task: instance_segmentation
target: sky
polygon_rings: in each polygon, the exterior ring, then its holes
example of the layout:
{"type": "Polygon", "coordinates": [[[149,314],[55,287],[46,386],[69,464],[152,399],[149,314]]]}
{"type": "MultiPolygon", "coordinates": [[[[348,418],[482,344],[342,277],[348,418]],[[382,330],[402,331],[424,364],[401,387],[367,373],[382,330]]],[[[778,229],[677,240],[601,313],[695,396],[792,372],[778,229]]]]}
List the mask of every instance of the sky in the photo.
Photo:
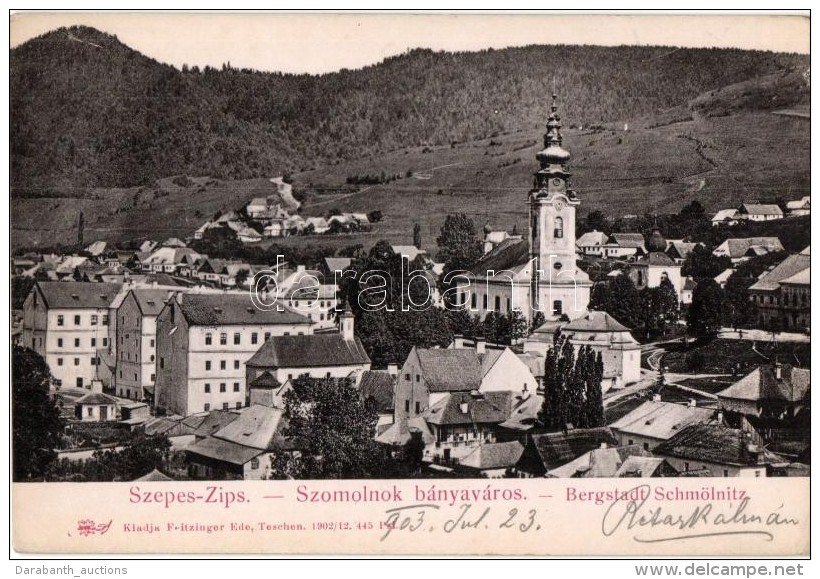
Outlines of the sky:
{"type": "Polygon", "coordinates": [[[121,42],[156,60],[179,67],[183,64],[218,67],[227,61],[236,68],[315,74],[366,66],[417,47],[454,51],[468,51],[534,44],[656,45],[698,47],[731,47],[809,53],[810,24],[807,17],[790,15],[728,15],[542,14],[405,14],[319,13],[305,14],[283,13],[184,13],[16,12],[11,16],[10,43],[12,48],[29,39],[59,27],[80,24],[88,25],[117,36],[121,42]]]}

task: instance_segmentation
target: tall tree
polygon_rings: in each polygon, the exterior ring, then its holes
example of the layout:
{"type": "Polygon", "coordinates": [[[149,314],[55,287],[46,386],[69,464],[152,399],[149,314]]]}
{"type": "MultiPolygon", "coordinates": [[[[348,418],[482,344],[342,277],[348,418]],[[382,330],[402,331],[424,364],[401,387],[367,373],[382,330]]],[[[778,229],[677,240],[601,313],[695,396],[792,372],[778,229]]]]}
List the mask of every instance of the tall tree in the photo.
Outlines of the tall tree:
{"type": "Polygon", "coordinates": [[[602,394],[603,366],[602,354],[599,352],[595,355],[590,347],[587,356],[594,357],[594,364],[587,375],[586,386],[585,406],[586,414],[586,427],[591,428],[599,427],[605,425],[605,419],[602,394]]]}
{"type": "Polygon", "coordinates": [[[642,319],[641,299],[638,291],[630,277],[624,273],[607,282],[596,284],[593,288],[589,307],[594,310],[605,311],[625,325],[631,328],[636,328],[640,326],[642,319]]]}
{"type": "Polygon", "coordinates": [[[706,337],[716,335],[720,329],[723,316],[724,296],[720,286],[713,279],[704,279],[695,287],[691,304],[687,313],[687,323],[689,331],[697,337],[706,337]]]}
{"type": "MultiPolygon", "coordinates": [[[[444,262],[444,266],[441,279],[445,280],[450,272],[468,270],[481,258],[483,251],[473,220],[463,214],[452,214],[447,216],[436,241],[439,249],[437,257],[440,262],[444,262]]],[[[450,285],[442,281],[441,285],[443,289],[447,289],[450,285]]]]}
{"type": "Polygon", "coordinates": [[[82,249],[84,244],[84,214],[81,210],[78,220],[77,237],[77,242],[80,249],[82,249]]]}
{"type": "Polygon", "coordinates": [[[287,453],[275,454],[272,458],[272,477],[279,479],[341,479],[378,477],[382,472],[382,464],[385,459],[384,453],[373,437],[378,416],[371,406],[364,403],[357,390],[348,379],[317,379],[303,375],[293,381],[293,389],[285,394],[285,414],[289,422],[285,434],[299,450],[298,455],[287,453]]]}
{"type": "Polygon", "coordinates": [[[15,481],[23,481],[43,477],[56,458],[55,450],[58,446],[63,427],[59,410],[49,393],[51,375],[45,360],[33,350],[14,345],[12,352],[12,421],[13,437],[12,441],[13,475],[15,481]]]}
{"type": "Polygon", "coordinates": [[[698,245],[693,248],[684,261],[681,271],[681,275],[691,277],[697,281],[707,278],[713,278],[728,268],[732,266],[731,259],[726,256],[715,256],[706,246],[698,245]]]}

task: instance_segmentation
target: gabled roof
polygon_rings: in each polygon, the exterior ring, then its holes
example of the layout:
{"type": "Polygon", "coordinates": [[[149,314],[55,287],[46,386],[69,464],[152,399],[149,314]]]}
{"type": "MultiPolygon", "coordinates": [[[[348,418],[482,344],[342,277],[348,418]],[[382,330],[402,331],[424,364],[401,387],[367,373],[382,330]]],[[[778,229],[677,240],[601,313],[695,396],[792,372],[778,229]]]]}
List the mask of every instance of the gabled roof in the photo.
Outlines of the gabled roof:
{"type": "Polygon", "coordinates": [[[624,477],[635,477],[646,478],[654,476],[664,469],[673,470],[672,466],[665,463],[665,459],[661,457],[632,455],[625,460],[614,476],[621,478],[624,477]]]}
{"type": "Polygon", "coordinates": [[[226,441],[231,442],[262,451],[274,450],[276,441],[281,438],[279,431],[282,422],[283,410],[255,404],[241,411],[239,417],[229,423],[221,429],[214,433],[213,437],[226,441]]]}
{"type": "Polygon", "coordinates": [[[734,208],[729,209],[724,209],[720,210],[716,213],[712,219],[713,222],[716,222],[730,220],[736,220],[738,217],[738,210],[734,208]]]}
{"type": "MultiPolygon", "coordinates": [[[[203,437],[210,436],[235,420],[239,417],[239,413],[235,411],[213,410],[203,417],[203,419],[197,424],[193,433],[197,437],[203,437]]],[[[183,422],[189,425],[188,419],[191,417],[187,417],[183,422]]]]}
{"type": "Polygon", "coordinates": [[[275,376],[268,371],[264,371],[256,378],[250,382],[249,386],[255,388],[277,388],[281,386],[281,383],[277,380],[275,376]]]}
{"type": "Polygon", "coordinates": [[[629,332],[630,330],[605,311],[597,311],[591,310],[584,315],[574,320],[563,326],[562,331],[601,332],[629,332]]]}
{"type": "Polygon", "coordinates": [[[166,301],[171,296],[172,292],[168,290],[154,289],[133,289],[131,291],[137,304],[139,309],[143,316],[157,316],[164,306],[166,301]]]}
{"type": "Polygon", "coordinates": [[[436,440],[424,418],[420,416],[410,418],[401,419],[390,426],[375,438],[378,443],[390,445],[405,445],[411,438],[411,432],[419,432],[422,437],[422,441],[426,444],[430,444],[436,440]]]}
{"type": "Polygon", "coordinates": [[[394,409],[394,397],[396,378],[385,371],[369,371],[362,372],[358,387],[360,395],[363,401],[371,398],[375,401],[378,412],[386,412],[394,409]]]}
{"type": "Polygon", "coordinates": [[[727,389],[717,393],[718,398],[736,399],[752,401],[776,401],[797,402],[806,400],[810,390],[810,369],[796,368],[788,364],[782,364],[780,368],[781,378],[777,380],[775,367],[771,365],[760,366],[727,389]]]}
{"type": "Polygon", "coordinates": [[[685,259],[694,248],[701,244],[700,243],[676,241],[671,241],[666,251],[669,254],[677,255],[680,259],[685,259]]]}
{"type": "Polygon", "coordinates": [[[661,401],[647,401],[609,426],[613,430],[659,440],[666,440],[690,425],[710,421],[714,415],[714,410],[700,407],[661,401]]]}
{"type": "Polygon", "coordinates": [[[205,326],[238,325],[310,324],[308,318],[282,306],[283,312],[277,306],[269,310],[260,310],[255,307],[247,293],[239,294],[183,294],[180,306],[183,314],[190,325],[205,326]]]}
{"type": "Polygon", "coordinates": [[[725,283],[728,279],[736,270],[732,268],[727,268],[719,274],[713,278],[716,282],[720,284],[725,283]]]}
{"type": "Polygon", "coordinates": [[[694,424],[687,427],[668,440],[657,446],[654,450],[655,454],[661,456],[670,456],[682,459],[735,466],[753,466],[765,464],[773,461],[776,455],[766,452],[763,448],[753,445],[750,441],[750,435],[742,430],[715,424],[694,424]]]}
{"type": "Polygon", "coordinates": [[[645,243],[644,236],[639,233],[613,233],[610,237],[609,243],[615,244],[623,248],[635,248],[645,250],[645,243]]]}
{"type": "Polygon", "coordinates": [[[693,291],[696,287],[697,286],[697,282],[691,277],[686,277],[682,288],[685,291],[693,291]]]}
{"type": "Polygon", "coordinates": [[[416,352],[429,392],[447,392],[479,390],[483,376],[480,359],[472,349],[434,349],[414,348],[416,352]]]}
{"type": "Polygon", "coordinates": [[[790,278],[810,267],[810,255],[799,254],[795,255],[790,255],[762,277],[749,288],[749,290],[755,290],[770,291],[778,289],[781,282],[790,278]]]}
{"type": "Polygon", "coordinates": [[[391,245],[393,252],[399,255],[402,255],[407,257],[409,261],[413,261],[417,256],[422,255],[426,255],[427,252],[412,245],[391,245]]]}
{"type": "Polygon", "coordinates": [[[806,268],[796,274],[781,281],[780,284],[799,285],[804,285],[809,286],[811,281],[810,274],[810,268],[806,268]]]}
{"type": "Polygon", "coordinates": [[[510,417],[498,426],[519,432],[531,430],[535,425],[537,415],[543,405],[544,397],[534,392],[524,392],[513,396],[510,417]]]}
{"type": "Polygon", "coordinates": [[[155,468],[150,472],[145,475],[134,480],[134,482],[166,482],[175,480],[166,475],[155,468]]]}
{"type": "Polygon", "coordinates": [[[786,202],[787,209],[793,210],[796,209],[806,209],[810,208],[810,196],[805,196],[801,198],[802,199],[786,202]]]}
{"type": "Polygon", "coordinates": [[[472,452],[461,459],[459,463],[462,467],[467,467],[479,470],[498,469],[512,467],[517,463],[524,449],[523,445],[517,441],[509,442],[485,443],[478,446],[472,452]]]}
{"type": "Polygon", "coordinates": [[[721,255],[723,250],[725,250],[725,254],[732,258],[739,258],[744,256],[752,246],[758,246],[770,253],[785,250],[778,237],[752,237],[750,238],[732,238],[728,239],[712,252],[716,255],[721,255]]]}
{"type": "Polygon", "coordinates": [[[636,260],[636,264],[653,266],[676,267],[681,267],[681,265],[674,262],[674,260],[665,253],[661,252],[650,252],[649,254],[636,260]]]}
{"type": "Polygon", "coordinates": [[[583,234],[576,242],[576,246],[580,248],[582,247],[599,246],[605,244],[607,240],[607,236],[605,233],[597,231],[592,231],[583,234]]]}
{"type": "Polygon", "coordinates": [[[258,206],[267,207],[268,202],[266,198],[260,197],[256,197],[258,198],[253,198],[248,204],[248,206],[258,206]]]}
{"type": "Polygon", "coordinates": [[[751,215],[777,215],[782,216],[783,212],[779,206],[775,204],[744,203],[740,209],[740,213],[751,215]]]}
{"type": "Polygon", "coordinates": [[[591,450],[598,448],[603,444],[614,446],[619,443],[608,427],[571,430],[565,433],[561,432],[538,434],[532,434],[528,439],[525,451],[518,465],[519,470],[539,476],[546,472],[571,461],[591,450]]]}
{"type": "Polygon", "coordinates": [[[473,275],[483,277],[487,276],[487,272],[491,270],[497,272],[506,270],[513,271],[526,265],[529,260],[529,244],[527,241],[508,239],[503,242],[482,257],[470,270],[473,275]]]}
{"type": "Polygon", "coordinates": [[[426,421],[431,424],[442,425],[472,424],[481,423],[499,424],[509,418],[511,409],[512,393],[508,391],[493,391],[482,393],[456,392],[448,394],[431,407],[424,411],[423,415],[426,421]]]}
{"type": "Polygon", "coordinates": [[[631,456],[652,457],[651,453],[636,445],[611,448],[600,448],[589,451],[572,461],[548,472],[547,477],[564,478],[613,478],[626,460],[631,456]]]}
{"type": "Polygon", "coordinates": [[[117,399],[101,392],[96,392],[87,394],[78,399],[75,404],[88,405],[116,405],[118,401],[117,399]]]}
{"type": "Polygon", "coordinates": [[[273,336],[259,348],[259,349],[247,362],[247,366],[280,368],[323,367],[369,364],[370,360],[359,338],[355,337],[351,340],[345,340],[341,334],[314,334],[308,335],[273,336]]]}
{"type": "Polygon", "coordinates": [[[259,449],[212,437],[207,437],[189,446],[185,450],[189,453],[236,465],[243,465],[265,452],[259,449]]]}
{"type": "Polygon", "coordinates": [[[40,290],[48,308],[53,309],[96,309],[109,307],[120,290],[122,286],[118,284],[87,282],[63,282],[41,281],[36,284],[40,290]]]}
{"type": "Polygon", "coordinates": [[[331,273],[333,273],[337,271],[342,272],[350,266],[352,262],[352,258],[336,257],[326,257],[324,261],[328,271],[331,273]]]}

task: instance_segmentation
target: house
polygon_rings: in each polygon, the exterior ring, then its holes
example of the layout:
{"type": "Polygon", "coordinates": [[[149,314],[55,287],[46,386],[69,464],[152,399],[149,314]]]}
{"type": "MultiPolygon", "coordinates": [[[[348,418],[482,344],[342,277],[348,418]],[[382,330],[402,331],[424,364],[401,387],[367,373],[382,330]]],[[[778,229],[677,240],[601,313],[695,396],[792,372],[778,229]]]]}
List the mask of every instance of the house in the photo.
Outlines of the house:
{"type": "Polygon", "coordinates": [[[786,207],[788,216],[793,217],[806,215],[810,215],[810,196],[803,196],[801,199],[787,202],[786,207]]]}
{"type": "Polygon", "coordinates": [[[733,264],[741,263],[753,257],[781,251],[785,250],[778,237],[754,237],[752,238],[730,238],[713,250],[713,255],[719,257],[726,256],[730,258],[733,264]]]}
{"type": "Polygon", "coordinates": [[[163,247],[178,248],[183,248],[187,247],[186,243],[179,239],[180,238],[172,237],[164,241],[162,244],[163,247]]]}
{"type": "MultiPolygon", "coordinates": [[[[681,304],[691,304],[693,299],[693,294],[694,290],[697,286],[697,282],[690,276],[687,276],[684,280],[680,295],[680,300],[681,304]]],[[[725,281],[724,283],[722,287],[725,287],[725,281]]]]}
{"type": "Polygon", "coordinates": [[[517,440],[523,444],[527,441],[527,436],[536,426],[537,417],[543,406],[544,396],[536,392],[529,392],[513,393],[512,404],[509,418],[500,424],[496,434],[498,441],[503,442],[517,440]]]}
{"type": "Polygon", "coordinates": [[[427,257],[427,253],[426,250],[420,249],[412,245],[391,245],[391,248],[395,254],[406,257],[409,262],[413,261],[419,256],[427,257]]]}
{"type": "Polygon", "coordinates": [[[165,289],[133,289],[128,292],[116,311],[116,336],[114,341],[116,345],[116,371],[112,385],[118,396],[141,401],[144,397],[144,387],[153,387],[156,379],[156,318],[168,299],[173,296],[173,292],[165,289]]]}
{"type": "Polygon", "coordinates": [[[730,226],[735,225],[741,220],[738,209],[734,208],[724,209],[718,211],[711,220],[712,226],[726,225],[730,226]]]}
{"type": "Polygon", "coordinates": [[[108,347],[109,306],[122,288],[119,284],[76,282],[49,282],[35,282],[24,303],[22,345],[29,347],[44,358],[57,384],[65,386],[88,387],[97,376],[98,349],[108,347]]]}
{"type": "Polygon", "coordinates": [[[346,257],[325,257],[319,270],[327,281],[333,280],[334,281],[340,277],[344,271],[350,267],[352,263],[352,258],[346,257]]]}
{"type": "Polygon", "coordinates": [[[306,316],[315,323],[314,329],[327,329],[336,327],[336,308],[338,304],[337,296],[338,286],[329,277],[329,282],[320,270],[308,270],[300,264],[296,271],[283,277],[278,285],[280,299],[289,307],[301,314],[306,316]]]}
{"type": "Polygon", "coordinates": [[[666,279],[670,281],[680,299],[683,286],[681,271],[682,265],[676,262],[665,253],[661,252],[651,252],[645,256],[638,259],[629,266],[629,274],[637,289],[657,287],[666,279]]]}
{"type": "Polygon", "coordinates": [[[375,409],[378,415],[378,421],[376,427],[378,433],[383,432],[389,425],[393,423],[395,398],[395,388],[398,371],[397,365],[390,365],[387,371],[375,370],[367,370],[361,373],[357,387],[361,398],[366,405],[371,404],[375,409]]]}
{"type": "Polygon", "coordinates": [[[523,452],[524,446],[519,441],[507,441],[509,442],[482,443],[475,446],[473,450],[460,459],[457,466],[457,470],[471,476],[478,476],[484,478],[503,478],[507,472],[515,466],[523,452]]]}
{"type": "Polygon", "coordinates": [[[91,392],[78,399],[75,403],[75,415],[77,419],[84,422],[89,421],[99,422],[112,421],[117,420],[117,399],[101,392],[91,392]]]}
{"type": "Polygon", "coordinates": [[[752,416],[784,420],[793,418],[804,409],[809,408],[810,392],[810,370],[796,367],[789,364],[774,363],[760,366],[726,389],[717,393],[719,404],[724,409],[752,416]]]}
{"type": "Polygon", "coordinates": [[[704,245],[701,243],[693,243],[676,240],[670,240],[665,253],[677,263],[683,264],[683,263],[695,247],[704,245]]]}
{"type": "Polygon", "coordinates": [[[604,257],[604,247],[607,242],[608,237],[605,233],[594,230],[593,231],[585,233],[576,241],[576,246],[581,254],[602,257],[604,257]]]}
{"type": "Polygon", "coordinates": [[[674,477],[678,477],[678,471],[673,467],[663,458],[651,456],[641,456],[637,454],[633,454],[626,458],[614,475],[617,478],[651,478],[674,477]]]}
{"type": "Polygon", "coordinates": [[[527,391],[536,392],[537,383],[526,365],[509,349],[498,350],[486,349],[485,344],[479,340],[476,349],[430,349],[414,347],[402,367],[397,381],[395,407],[395,422],[411,417],[419,416],[450,392],[472,392],[509,391],[519,393],[527,391]]]}
{"type": "Polygon", "coordinates": [[[517,241],[521,241],[522,237],[519,235],[511,235],[506,231],[494,230],[487,224],[484,229],[484,234],[483,250],[485,254],[490,252],[496,247],[505,241],[510,240],[517,241]]]}
{"type": "Polygon", "coordinates": [[[641,347],[627,328],[605,311],[589,311],[587,314],[572,321],[562,327],[562,333],[567,336],[578,353],[583,346],[589,346],[597,354],[601,354],[604,367],[602,386],[604,393],[611,388],[620,388],[640,380],[640,361],[641,347]]]}
{"type": "Polygon", "coordinates": [[[616,259],[634,257],[645,254],[647,252],[643,235],[639,233],[613,233],[602,247],[602,257],[609,259],[616,259]]]}
{"type": "MultiPolygon", "coordinates": [[[[615,478],[626,461],[633,457],[646,458],[652,458],[651,453],[637,446],[604,447],[592,450],[570,462],[547,472],[545,476],[549,478],[615,478]]],[[[675,476],[678,472],[668,465],[657,465],[655,469],[659,476],[675,476]]]]}
{"type": "Polygon", "coordinates": [[[288,334],[312,334],[312,327],[308,319],[281,305],[270,309],[257,309],[247,293],[226,294],[180,294],[167,302],[157,317],[157,376],[155,398],[155,406],[185,416],[197,412],[220,408],[241,408],[246,402],[246,373],[244,365],[270,337],[288,334]]]}
{"type": "Polygon", "coordinates": [[[701,424],[688,425],[669,439],[655,447],[653,454],[663,458],[683,476],[692,471],[700,472],[713,477],[766,477],[767,465],[774,463],[783,463],[782,459],[752,441],[752,434],[743,430],[718,424],[701,424]]]}
{"type": "Polygon", "coordinates": [[[753,221],[766,221],[778,219],[782,219],[784,215],[782,210],[777,204],[745,203],[738,209],[738,218],[753,221]]]}
{"type": "Polygon", "coordinates": [[[757,323],[759,327],[795,331],[802,331],[810,326],[810,246],[798,254],[789,256],[769,271],[760,276],[757,281],[748,288],[749,299],[755,306],[758,318],[757,323]]]}
{"type": "Polygon", "coordinates": [[[656,394],[651,401],[647,401],[613,423],[609,425],[620,446],[636,445],[646,450],[652,450],[660,444],[668,440],[684,428],[692,424],[706,423],[716,419],[715,410],[696,406],[693,401],[688,404],[683,404],[661,401],[660,396],[656,394]]]}
{"type": "Polygon", "coordinates": [[[359,338],[354,335],[354,321],[352,313],[348,310],[340,313],[340,332],[331,334],[287,335],[273,336],[266,340],[246,362],[246,383],[250,384],[267,372],[280,384],[306,374],[314,378],[356,378],[363,372],[370,369],[371,362],[359,338]]]}
{"type": "Polygon", "coordinates": [[[264,229],[264,237],[272,238],[273,237],[285,237],[288,233],[287,229],[285,225],[285,220],[281,219],[275,219],[270,222],[270,224],[266,225],[264,229]]]}
{"type": "Polygon", "coordinates": [[[725,289],[727,282],[729,278],[736,270],[732,268],[727,268],[719,274],[713,278],[716,283],[722,288],[720,289],[725,289]]]}
{"type": "Polygon", "coordinates": [[[207,221],[194,232],[194,239],[198,240],[203,239],[206,231],[211,228],[216,226],[211,220],[207,221]]]}
{"type": "Polygon", "coordinates": [[[469,392],[459,391],[446,393],[422,413],[422,417],[427,424],[435,441],[424,448],[423,460],[446,465],[457,464],[479,445],[497,442],[496,436],[498,425],[507,420],[511,411],[512,392],[506,391],[480,392],[476,390],[469,392]]]}
{"type": "Polygon", "coordinates": [[[253,405],[243,410],[237,418],[210,435],[187,447],[187,456],[189,464],[189,474],[191,478],[203,480],[259,480],[267,478],[271,469],[271,458],[273,453],[285,447],[282,431],[284,426],[283,413],[281,409],[258,405],[253,405]]]}
{"type": "Polygon", "coordinates": [[[175,480],[155,468],[147,474],[133,480],[133,482],[170,482],[175,480]]]}
{"type": "Polygon", "coordinates": [[[244,243],[255,243],[261,241],[264,236],[254,229],[250,227],[243,227],[236,231],[236,235],[239,240],[244,243]]]}
{"type": "Polygon", "coordinates": [[[85,248],[85,251],[93,257],[98,257],[102,255],[106,251],[107,243],[104,241],[96,241],[91,244],[85,248]]]}
{"type": "Polygon", "coordinates": [[[193,265],[195,261],[201,258],[202,256],[190,248],[182,247],[161,247],[155,251],[146,259],[142,260],[141,265],[142,270],[146,272],[163,273],[175,274],[180,267],[193,265]]]}
{"type": "Polygon", "coordinates": [[[570,462],[592,450],[604,446],[617,446],[617,441],[610,429],[603,427],[587,429],[575,429],[563,432],[532,434],[527,437],[524,450],[515,468],[518,473],[526,477],[544,477],[547,472],[570,462]]]}
{"type": "Polygon", "coordinates": [[[330,230],[330,226],[326,219],[322,217],[310,217],[304,220],[304,225],[303,229],[312,228],[312,232],[318,234],[322,234],[326,233],[330,230]]]}
{"type": "Polygon", "coordinates": [[[262,197],[253,198],[246,206],[246,212],[249,218],[255,219],[265,217],[268,215],[268,202],[266,198],[262,197]]]}

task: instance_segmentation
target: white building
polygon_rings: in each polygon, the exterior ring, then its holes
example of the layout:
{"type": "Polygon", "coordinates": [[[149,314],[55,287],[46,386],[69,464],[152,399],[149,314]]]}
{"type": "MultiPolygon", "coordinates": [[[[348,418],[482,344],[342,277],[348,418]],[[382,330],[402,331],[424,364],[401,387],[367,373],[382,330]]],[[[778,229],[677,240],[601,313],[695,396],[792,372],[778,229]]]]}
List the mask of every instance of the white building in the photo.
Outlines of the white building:
{"type": "Polygon", "coordinates": [[[797,216],[810,215],[810,196],[805,196],[798,200],[787,202],[787,211],[788,215],[793,217],[797,216]]]}
{"type": "Polygon", "coordinates": [[[753,221],[766,221],[784,218],[782,209],[777,204],[745,203],[738,209],[738,218],[753,221]]]}
{"type": "Polygon", "coordinates": [[[118,284],[77,282],[37,282],[25,300],[22,345],[31,348],[44,358],[58,384],[68,387],[89,388],[92,380],[97,379],[98,349],[108,347],[109,306],[122,287],[118,284]]]}
{"type": "Polygon", "coordinates": [[[185,416],[194,412],[242,407],[246,401],[245,363],[271,336],[284,335],[312,334],[313,328],[308,319],[283,306],[265,310],[256,308],[247,293],[237,294],[181,294],[168,302],[157,317],[157,376],[155,398],[155,406],[185,416]]]}

